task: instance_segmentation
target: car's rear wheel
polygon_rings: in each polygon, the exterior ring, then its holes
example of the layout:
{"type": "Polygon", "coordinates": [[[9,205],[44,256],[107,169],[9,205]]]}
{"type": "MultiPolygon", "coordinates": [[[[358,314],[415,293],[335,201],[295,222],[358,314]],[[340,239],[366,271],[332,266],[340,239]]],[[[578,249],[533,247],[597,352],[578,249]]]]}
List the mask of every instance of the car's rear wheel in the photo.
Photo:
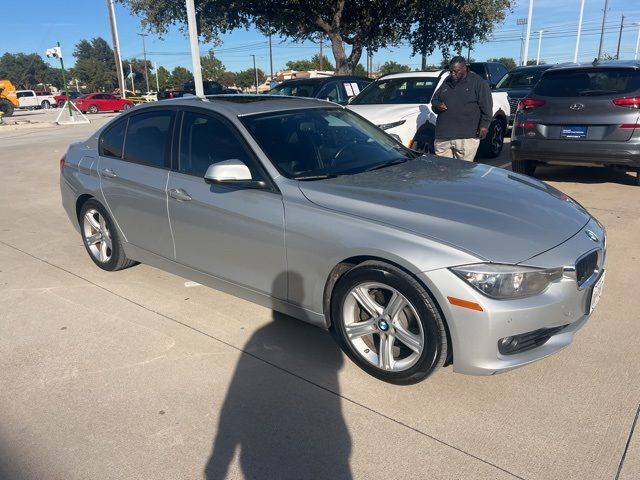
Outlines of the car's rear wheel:
{"type": "Polygon", "coordinates": [[[136,262],[127,258],[125,254],[117,231],[111,218],[102,205],[95,200],[91,199],[84,203],[80,212],[80,225],[84,245],[91,258],[97,266],[107,271],[117,271],[134,265],[136,262]]]}
{"type": "Polygon", "coordinates": [[[47,100],[45,100],[41,102],[41,105],[42,109],[46,109],[47,110],[51,108],[51,103],[47,100]]]}
{"type": "Polygon", "coordinates": [[[332,332],[343,350],[357,365],[372,375],[387,382],[399,384],[415,383],[427,377],[443,364],[447,356],[448,347],[445,326],[432,297],[414,278],[399,268],[379,262],[365,262],[345,273],[337,283],[332,296],[331,309],[332,332]]]}
{"type": "Polygon", "coordinates": [[[537,165],[537,161],[514,159],[512,159],[512,171],[518,173],[524,174],[529,176],[533,176],[535,172],[537,165]]]}
{"type": "Polygon", "coordinates": [[[92,114],[97,114],[99,112],[99,108],[95,105],[90,105],[88,109],[88,112],[92,114]]]}
{"type": "Polygon", "coordinates": [[[501,153],[503,148],[504,142],[505,127],[503,122],[499,119],[494,119],[488,129],[487,136],[480,143],[479,150],[482,157],[489,158],[497,158],[501,153]]]}

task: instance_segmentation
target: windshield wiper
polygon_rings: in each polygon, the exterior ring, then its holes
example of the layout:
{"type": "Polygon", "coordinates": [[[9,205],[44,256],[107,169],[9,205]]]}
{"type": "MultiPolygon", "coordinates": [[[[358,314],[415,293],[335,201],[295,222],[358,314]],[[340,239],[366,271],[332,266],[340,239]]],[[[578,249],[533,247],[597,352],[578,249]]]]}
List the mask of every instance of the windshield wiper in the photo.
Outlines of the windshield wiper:
{"type": "Polygon", "coordinates": [[[408,158],[395,158],[397,159],[390,160],[381,164],[376,165],[363,170],[363,172],[367,172],[383,168],[394,165],[400,164],[405,162],[409,160],[408,158]]]}
{"type": "Polygon", "coordinates": [[[335,178],[339,175],[335,174],[324,174],[320,175],[314,175],[306,176],[294,177],[295,180],[304,181],[310,181],[327,179],[331,178],[335,178]]]}

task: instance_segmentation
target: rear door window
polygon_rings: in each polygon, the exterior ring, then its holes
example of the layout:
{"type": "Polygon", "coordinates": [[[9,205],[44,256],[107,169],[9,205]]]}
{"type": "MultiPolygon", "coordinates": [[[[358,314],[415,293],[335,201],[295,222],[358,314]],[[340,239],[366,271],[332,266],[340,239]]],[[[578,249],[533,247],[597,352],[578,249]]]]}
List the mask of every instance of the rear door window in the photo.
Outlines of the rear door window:
{"type": "Polygon", "coordinates": [[[629,69],[609,69],[596,68],[592,69],[564,70],[552,72],[547,71],[536,86],[533,92],[541,96],[556,97],[599,96],[608,95],[618,95],[631,93],[640,89],[640,71],[629,69]]]}
{"type": "Polygon", "coordinates": [[[118,122],[107,130],[102,136],[100,142],[101,150],[100,155],[117,158],[122,158],[123,147],[126,129],[127,121],[126,119],[118,122]]]}
{"type": "Polygon", "coordinates": [[[128,161],[160,167],[168,167],[169,163],[168,146],[170,145],[171,129],[174,112],[169,110],[162,110],[143,113],[129,117],[128,127],[126,133],[124,152],[124,159],[128,161]]]}

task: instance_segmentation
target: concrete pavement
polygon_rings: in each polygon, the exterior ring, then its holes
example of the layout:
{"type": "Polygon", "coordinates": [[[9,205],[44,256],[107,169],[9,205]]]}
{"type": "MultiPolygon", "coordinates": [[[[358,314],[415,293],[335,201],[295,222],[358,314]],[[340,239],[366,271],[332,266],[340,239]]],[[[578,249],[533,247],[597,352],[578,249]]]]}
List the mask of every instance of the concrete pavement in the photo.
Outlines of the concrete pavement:
{"type": "MultiPolygon", "coordinates": [[[[637,340],[640,299],[635,279],[640,266],[637,241],[640,236],[640,191],[623,173],[599,169],[540,169],[541,177],[578,200],[604,223],[608,232],[607,286],[597,311],[568,349],[544,361],[494,377],[467,377],[445,368],[423,383],[407,387],[389,386],[366,375],[343,356],[326,332],[257,306],[144,265],[111,274],[94,267],[60,205],[57,163],[69,142],[88,137],[111,114],[90,117],[95,124],[0,133],[0,165],[3,173],[0,197],[0,479],[133,479],[252,478],[261,479],[315,478],[436,479],[640,479],[640,426],[632,433],[640,402],[640,345],[637,340]]],[[[506,152],[492,164],[504,164],[506,152]]]]}

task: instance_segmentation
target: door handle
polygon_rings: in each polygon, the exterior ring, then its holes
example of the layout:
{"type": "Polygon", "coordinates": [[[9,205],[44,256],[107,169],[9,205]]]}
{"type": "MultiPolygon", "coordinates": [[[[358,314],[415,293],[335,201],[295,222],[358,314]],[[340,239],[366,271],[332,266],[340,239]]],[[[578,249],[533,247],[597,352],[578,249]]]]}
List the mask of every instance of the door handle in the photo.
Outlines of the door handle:
{"type": "Polygon", "coordinates": [[[168,193],[170,197],[174,198],[180,201],[188,201],[192,200],[192,198],[187,192],[182,189],[170,189],[168,193]]]}
{"type": "Polygon", "coordinates": [[[99,172],[101,176],[109,178],[113,178],[117,177],[116,173],[114,172],[110,169],[102,169],[104,170],[100,170],[99,172]]]}

